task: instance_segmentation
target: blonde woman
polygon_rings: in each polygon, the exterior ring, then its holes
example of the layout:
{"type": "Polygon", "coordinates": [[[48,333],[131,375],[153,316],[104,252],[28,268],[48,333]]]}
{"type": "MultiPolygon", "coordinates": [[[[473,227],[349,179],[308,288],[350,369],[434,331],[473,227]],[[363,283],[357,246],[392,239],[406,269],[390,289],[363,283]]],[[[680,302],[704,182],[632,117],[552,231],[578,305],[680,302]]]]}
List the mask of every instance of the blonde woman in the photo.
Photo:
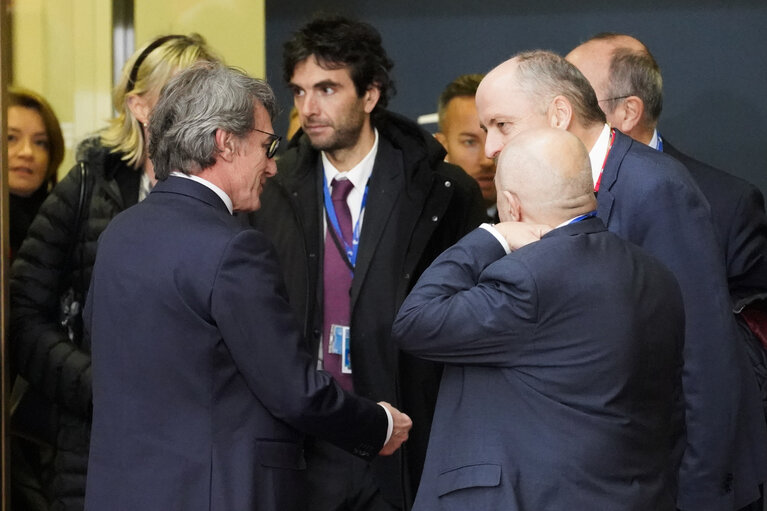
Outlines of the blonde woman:
{"type": "Polygon", "coordinates": [[[162,86],[177,72],[200,60],[219,60],[199,35],[167,35],[153,40],[137,51],[125,65],[121,79],[112,96],[117,115],[101,133],[81,144],[77,152],[78,163],[53,190],[40,209],[14,262],[11,274],[11,341],[14,360],[21,376],[27,379],[31,388],[41,393],[55,404],[50,420],[55,431],[55,459],[50,480],[44,485],[50,496],[53,510],[81,510],[83,506],[92,404],[89,339],[83,335],[80,313],[88,288],[99,235],[117,214],[146,197],[155,181],[152,164],[147,155],[147,123],[162,86]]]}

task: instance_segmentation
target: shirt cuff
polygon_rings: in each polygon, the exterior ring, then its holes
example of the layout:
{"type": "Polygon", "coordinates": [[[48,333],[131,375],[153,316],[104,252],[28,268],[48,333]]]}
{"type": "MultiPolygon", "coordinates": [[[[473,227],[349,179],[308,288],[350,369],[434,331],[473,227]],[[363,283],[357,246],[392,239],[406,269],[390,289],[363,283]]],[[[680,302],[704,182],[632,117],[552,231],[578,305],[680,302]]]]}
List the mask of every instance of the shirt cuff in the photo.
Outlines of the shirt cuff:
{"type": "Polygon", "coordinates": [[[506,240],[495,227],[491,224],[487,223],[482,223],[479,227],[487,231],[495,237],[503,247],[507,255],[511,253],[511,249],[510,246],[506,240]]]}
{"type": "Polygon", "coordinates": [[[393,429],[393,418],[391,414],[388,409],[384,406],[379,404],[384,410],[387,416],[388,424],[387,429],[387,433],[385,441],[383,445],[386,445],[389,441],[392,435],[393,429]]]}

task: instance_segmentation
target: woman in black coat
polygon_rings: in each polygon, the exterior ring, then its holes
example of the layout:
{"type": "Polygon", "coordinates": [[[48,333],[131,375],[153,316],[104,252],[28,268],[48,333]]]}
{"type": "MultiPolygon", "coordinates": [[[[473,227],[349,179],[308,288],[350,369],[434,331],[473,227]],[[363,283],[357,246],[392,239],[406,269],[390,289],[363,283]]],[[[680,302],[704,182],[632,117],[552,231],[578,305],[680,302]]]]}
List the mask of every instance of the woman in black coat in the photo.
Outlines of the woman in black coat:
{"type": "Polygon", "coordinates": [[[8,94],[9,106],[7,112],[8,136],[8,152],[10,211],[10,229],[11,257],[17,252],[35,215],[52,187],[56,184],[57,171],[64,155],[64,142],[59,122],[52,108],[44,98],[35,92],[17,87],[9,87],[8,94]]]}
{"type": "MultiPolygon", "coordinates": [[[[19,249],[38,210],[56,182],[57,172],[64,155],[64,142],[58,119],[48,102],[40,95],[30,90],[17,87],[9,87],[7,112],[8,140],[10,246],[12,259],[19,249]]],[[[51,446],[44,427],[46,420],[50,413],[50,404],[36,392],[28,391],[24,380],[16,377],[16,366],[11,364],[11,380],[14,384],[11,405],[12,416],[10,445],[11,449],[11,492],[14,509],[18,511],[35,511],[47,509],[47,502],[42,489],[43,471],[50,462],[51,446]]]]}

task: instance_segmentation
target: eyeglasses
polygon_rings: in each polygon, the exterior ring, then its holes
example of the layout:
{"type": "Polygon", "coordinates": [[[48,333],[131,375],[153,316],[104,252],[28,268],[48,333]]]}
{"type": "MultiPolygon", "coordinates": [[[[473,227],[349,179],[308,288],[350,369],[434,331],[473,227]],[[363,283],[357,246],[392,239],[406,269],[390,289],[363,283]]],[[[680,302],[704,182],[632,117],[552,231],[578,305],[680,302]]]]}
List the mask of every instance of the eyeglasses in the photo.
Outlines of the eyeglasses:
{"type": "Polygon", "coordinates": [[[632,96],[634,94],[627,94],[629,95],[625,95],[616,97],[602,99],[598,99],[598,102],[607,101],[612,101],[616,100],[625,99],[632,96]]]}
{"type": "Polygon", "coordinates": [[[271,141],[266,153],[267,158],[271,158],[275,155],[281,141],[281,137],[275,134],[254,128],[253,131],[259,132],[271,136],[271,141]]]}

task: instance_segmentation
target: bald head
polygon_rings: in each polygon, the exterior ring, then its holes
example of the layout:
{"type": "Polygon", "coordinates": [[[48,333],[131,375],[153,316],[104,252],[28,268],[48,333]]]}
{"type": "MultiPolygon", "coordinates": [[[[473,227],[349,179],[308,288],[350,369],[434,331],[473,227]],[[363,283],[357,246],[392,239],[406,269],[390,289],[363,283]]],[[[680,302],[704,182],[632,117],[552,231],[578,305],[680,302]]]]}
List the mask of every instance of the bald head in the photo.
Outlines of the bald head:
{"type": "Polygon", "coordinates": [[[593,37],[571,51],[566,58],[584,74],[594,88],[597,95],[600,108],[605,112],[608,122],[625,133],[646,144],[651,138],[662,109],[662,79],[659,66],[645,45],[634,37],[622,34],[604,33],[593,37]]]}
{"type": "Polygon", "coordinates": [[[549,127],[531,129],[521,133],[509,141],[499,156],[496,177],[499,215],[503,221],[518,221],[556,226],[576,216],[590,212],[596,208],[589,155],[583,143],[574,135],[566,131],[549,127]]]}

